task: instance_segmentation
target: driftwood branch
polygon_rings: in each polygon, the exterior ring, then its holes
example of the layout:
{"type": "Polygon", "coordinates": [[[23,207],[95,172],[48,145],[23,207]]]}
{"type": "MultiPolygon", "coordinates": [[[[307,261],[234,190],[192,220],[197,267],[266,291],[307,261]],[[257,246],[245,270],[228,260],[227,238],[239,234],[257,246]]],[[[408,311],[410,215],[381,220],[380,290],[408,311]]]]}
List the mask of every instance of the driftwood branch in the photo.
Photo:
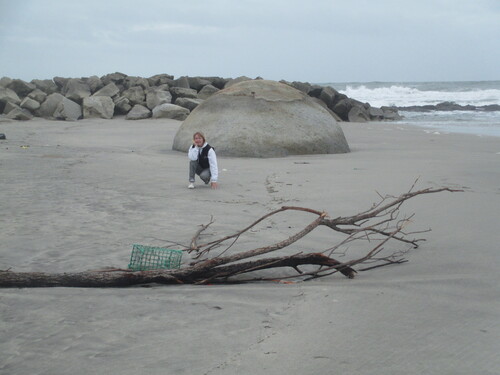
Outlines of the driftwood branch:
{"type": "Polygon", "coordinates": [[[184,246],[187,252],[196,252],[198,260],[179,269],[166,270],[135,271],[118,269],[56,274],[52,273],[0,271],[0,287],[122,287],[141,284],[155,283],[166,284],[202,284],[220,282],[239,282],[295,278],[306,280],[322,277],[338,272],[349,278],[353,278],[357,272],[355,267],[365,265],[357,271],[365,271],[388,265],[400,264],[408,261],[403,257],[409,249],[391,251],[384,255],[386,245],[390,242],[396,242],[406,246],[417,247],[422,238],[409,238],[409,236],[423,231],[408,233],[404,231],[414,215],[399,219],[401,205],[406,201],[420,195],[442,192],[452,192],[463,191],[446,188],[433,189],[429,188],[412,192],[413,185],[410,191],[397,197],[381,196],[381,201],[365,211],[351,216],[330,218],[327,213],[304,207],[284,206],[261,217],[240,231],[209,242],[199,244],[200,235],[214,222],[213,217],[208,224],[201,225],[193,237],[189,246],[184,246]],[[266,219],[286,211],[292,213],[297,211],[309,213],[316,216],[309,224],[289,237],[273,244],[245,251],[232,250],[232,254],[225,255],[227,251],[235,245],[241,236],[266,219]],[[324,226],[346,236],[340,243],[325,250],[316,249],[307,253],[301,252],[286,256],[264,257],[270,253],[290,247],[296,242],[310,233],[319,226],[324,226]],[[339,251],[350,243],[366,241],[367,247],[363,255],[341,262],[331,256],[335,254],[345,257],[347,250],[339,251]],[[296,272],[293,276],[287,275],[267,277],[255,276],[257,271],[282,268],[291,268],[296,272]],[[225,249],[214,256],[210,256],[212,252],[225,245],[225,249]],[[242,279],[242,274],[251,274],[250,278],[242,279]],[[298,267],[307,266],[304,271],[298,267]],[[209,258],[200,260],[203,255],[209,258]]]}

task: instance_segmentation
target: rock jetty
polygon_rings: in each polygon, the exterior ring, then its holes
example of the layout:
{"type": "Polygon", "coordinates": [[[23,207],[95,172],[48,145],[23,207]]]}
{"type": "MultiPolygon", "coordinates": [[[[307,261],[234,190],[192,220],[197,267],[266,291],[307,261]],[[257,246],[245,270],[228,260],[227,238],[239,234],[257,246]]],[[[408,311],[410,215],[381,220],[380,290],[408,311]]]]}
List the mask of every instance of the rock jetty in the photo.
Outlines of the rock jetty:
{"type": "MultiPolygon", "coordinates": [[[[77,78],[55,77],[51,79],[26,81],[4,77],[0,79],[0,117],[16,120],[29,120],[36,116],[48,119],[73,121],[84,118],[93,118],[97,117],[107,119],[120,115],[130,120],[149,118],[170,118],[183,121],[200,104],[218,91],[244,81],[253,80],[247,77],[228,78],[214,77],[189,77],[185,76],[177,78],[167,74],[160,74],[147,78],[132,76],[117,72],[100,77],[96,76],[77,78]]],[[[330,86],[323,86],[302,82],[279,81],[302,92],[322,106],[338,121],[351,121],[360,122],[401,119],[396,109],[389,107],[375,108],[340,93],[330,86]]]]}

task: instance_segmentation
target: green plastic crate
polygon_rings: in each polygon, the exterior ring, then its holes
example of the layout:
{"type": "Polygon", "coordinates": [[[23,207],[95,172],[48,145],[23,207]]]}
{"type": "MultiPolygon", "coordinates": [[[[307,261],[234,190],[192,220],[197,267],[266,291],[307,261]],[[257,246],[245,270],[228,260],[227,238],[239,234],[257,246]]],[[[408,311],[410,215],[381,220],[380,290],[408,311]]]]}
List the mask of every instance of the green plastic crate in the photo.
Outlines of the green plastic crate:
{"type": "Polygon", "coordinates": [[[158,247],[140,245],[134,244],[128,268],[137,271],[161,269],[175,269],[180,268],[182,255],[182,251],[158,247]]]}

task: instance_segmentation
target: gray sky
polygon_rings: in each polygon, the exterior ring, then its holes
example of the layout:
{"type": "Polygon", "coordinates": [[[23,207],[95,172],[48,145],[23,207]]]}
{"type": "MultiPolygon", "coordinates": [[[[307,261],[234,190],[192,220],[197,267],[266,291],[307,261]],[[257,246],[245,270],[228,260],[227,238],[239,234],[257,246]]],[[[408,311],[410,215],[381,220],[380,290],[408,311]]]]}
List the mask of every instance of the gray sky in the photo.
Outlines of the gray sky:
{"type": "Polygon", "coordinates": [[[36,78],[99,76],[117,71],[130,75],[147,76],[165,72],[174,75],[235,77],[243,75],[278,80],[319,82],[493,80],[500,80],[500,0],[272,0],[120,0],[0,0],[0,76],[29,80],[36,78]]]}

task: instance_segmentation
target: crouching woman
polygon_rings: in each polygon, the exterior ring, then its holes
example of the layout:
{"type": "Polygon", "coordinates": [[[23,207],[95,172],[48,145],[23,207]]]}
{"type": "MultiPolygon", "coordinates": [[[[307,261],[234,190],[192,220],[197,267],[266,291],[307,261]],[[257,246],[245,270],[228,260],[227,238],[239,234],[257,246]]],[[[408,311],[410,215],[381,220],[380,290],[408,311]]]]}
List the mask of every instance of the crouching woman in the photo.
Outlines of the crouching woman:
{"type": "Polygon", "coordinates": [[[210,184],[212,189],[217,189],[218,185],[217,181],[218,177],[218,170],[217,159],[215,151],[206,141],[204,135],[200,132],[196,132],[193,136],[193,144],[188,151],[188,157],[190,161],[189,168],[189,182],[188,189],[194,189],[195,175],[198,175],[206,184],[210,184]]]}

